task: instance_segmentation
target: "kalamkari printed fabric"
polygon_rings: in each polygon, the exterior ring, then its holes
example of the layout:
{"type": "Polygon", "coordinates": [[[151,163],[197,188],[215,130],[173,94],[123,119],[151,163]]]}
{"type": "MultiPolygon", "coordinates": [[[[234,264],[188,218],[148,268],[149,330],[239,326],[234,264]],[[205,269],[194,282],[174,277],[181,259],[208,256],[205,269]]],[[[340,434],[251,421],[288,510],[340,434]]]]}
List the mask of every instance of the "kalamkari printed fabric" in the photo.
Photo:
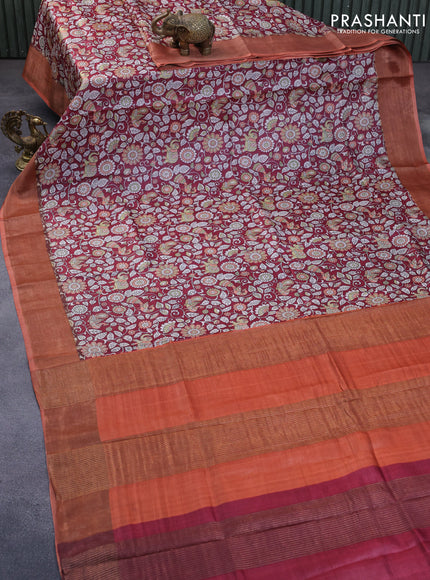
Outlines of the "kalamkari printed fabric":
{"type": "MultiPolygon", "coordinates": [[[[204,335],[270,324],[303,317],[340,312],[428,296],[430,277],[428,249],[430,223],[405,190],[387,159],[377,102],[377,84],[373,54],[317,59],[252,62],[227,66],[157,71],[147,60],[137,65],[135,34],[141,34],[142,20],[126,33],[122,28],[100,26],[112,12],[106,5],[88,2],[75,7],[76,30],[95,35],[103,32],[103,47],[110,46],[113,54],[109,62],[102,62],[87,77],[80,70],[72,102],[38,156],[41,213],[53,266],[81,358],[86,358],[136,350],[204,335]]],[[[265,22],[274,17],[278,32],[298,21],[310,35],[322,34],[325,30],[305,17],[277,3],[255,1],[243,8],[240,2],[231,2],[230,18],[237,30],[242,11],[252,16],[254,9],[263,35],[265,22]]],[[[66,34],[75,64],[84,67],[90,45],[66,34]]],[[[165,5],[148,3],[147,24],[165,5]]],[[[45,37],[43,7],[35,36],[45,37]]],[[[91,61],[98,45],[92,41],[91,61]]]]}

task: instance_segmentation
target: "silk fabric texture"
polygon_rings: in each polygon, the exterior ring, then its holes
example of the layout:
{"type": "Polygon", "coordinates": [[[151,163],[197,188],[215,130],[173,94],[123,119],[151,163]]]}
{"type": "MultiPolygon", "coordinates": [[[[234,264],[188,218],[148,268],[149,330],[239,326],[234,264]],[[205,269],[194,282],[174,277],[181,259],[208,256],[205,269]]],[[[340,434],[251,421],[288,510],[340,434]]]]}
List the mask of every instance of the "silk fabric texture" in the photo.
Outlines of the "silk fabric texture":
{"type": "MultiPolygon", "coordinates": [[[[314,89],[323,100],[337,82],[341,90],[359,91],[350,101],[359,104],[370,91],[378,106],[374,139],[384,138],[378,146],[384,176],[394,183],[394,191],[379,190],[379,200],[353,197],[346,212],[365,206],[375,212],[374,220],[387,219],[385,203],[397,199],[391,208],[403,228],[390,234],[391,261],[397,260],[411,276],[403,289],[372,292],[386,298],[379,307],[370,301],[349,311],[347,307],[307,316],[300,310],[300,293],[293,302],[273,306],[274,312],[298,312],[297,316],[241,330],[215,328],[193,338],[180,332],[154,347],[136,342],[114,354],[121,337],[108,339],[99,350],[88,347],[98,326],[77,330],[76,307],[93,308],[90,298],[69,291],[71,277],[83,281],[75,262],[63,268],[75,238],[52,236],[77,202],[90,200],[100,175],[85,174],[86,164],[67,177],[51,168],[69,155],[63,135],[76,130],[84,136],[96,127],[97,110],[85,113],[83,94],[90,89],[84,78],[80,89],[71,89],[78,76],[69,75],[69,84],[54,76],[48,50],[35,41],[25,67],[28,80],[56,109],[66,109],[50,141],[12,187],[2,211],[2,238],[44,427],[59,566],[63,578],[311,578],[320,577],[421,578],[428,574],[429,484],[429,299],[425,295],[425,229],[428,224],[428,167],[423,153],[414,101],[412,71],[409,57],[401,45],[363,36],[362,58],[358,40],[343,41],[344,49],[324,61],[300,60],[297,54],[272,54],[268,64],[235,63],[223,71],[225,88],[233,75],[254,70],[256,93],[270,110],[270,90],[275,78],[288,78],[295,62],[312,76],[311,65],[333,78],[314,89]],[[371,73],[349,86],[339,71],[356,67],[360,58],[371,73]],[[409,235],[421,232],[405,246],[393,242],[395,235],[409,235]],[[88,196],[77,197],[74,188],[84,182],[92,186],[88,196]],[[365,82],[376,70],[377,86],[365,82]],[[407,297],[400,292],[417,287],[407,297]]],[[[110,111],[121,110],[120,99],[130,95],[130,86],[117,78],[114,93],[100,88],[101,102],[111,99],[110,111]]],[[[108,187],[101,186],[112,210],[125,211],[114,185],[115,172],[108,187]]],[[[229,203],[259,187],[251,181],[229,190],[229,203]]],[[[322,41],[332,33],[309,21],[308,28],[322,41]]],[[[154,329],[153,312],[139,311],[136,319],[154,329]]],[[[150,66],[145,88],[166,73],[150,66]]],[[[244,254],[242,265],[248,277],[260,272],[244,254]]],[[[201,325],[197,303],[190,310],[193,327],[201,325]]],[[[181,198],[193,196],[192,188],[178,181],[181,198]]],[[[179,103],[170,97],[164,104],[176,116],[179,103]]],[[[292,153],[284,150],[277,165],[287,167],[292,153]]],[[[140,159],[133,180],[149,170],[140,159]]],[[[286,189],[285,175],[267,185],[286,189]]],[[[323,182],[315,183],[316,196],[327,195],[323,182]]],[[[266,14],[265,3],[253,2],[257,14],[266,14]]],[[[105,244],[94,247],[106,251],[113,239],[100,235],[105,244]]],[[[245,106],[251,95],[230,96],[245,106]]],[[[331,287],[322,267],[319,283],[331,287]]],[[[272,139],[277,130],[273,123],[265,135],[272,139]]],[[[288,101],[294,87],[281,87],[288,101]]],[[[86,145],[75,142],[75,158],[86,145]]],[[[202,71],[190,67],[188,80],[202,71]]],[[[305,236],[295,242],[307,251],[305,236]]],[[[308,258],[291,255],[288,264],[308,258]]],[[[328,162],[316,154],[316,167],[328,162]]],[[[233,305],[240,295],[229,289],[233,305]]],[[[161,196],[162,180],[152,189],[161,196]]],[[[335,108],[331,118],[340,118],[343,112],[335,108]]],[[[266,205],[259,216],[275,211],[266,205]]],[[[339,177],[351,176],[347,165],[339,177]]],[[[333,190],[333,204],[342,191],[333,190]]],[[[314,147],[329,147],[326,140],[314,147]]],[[[206,199],[216,194],[211,187],[206,199]]]]}

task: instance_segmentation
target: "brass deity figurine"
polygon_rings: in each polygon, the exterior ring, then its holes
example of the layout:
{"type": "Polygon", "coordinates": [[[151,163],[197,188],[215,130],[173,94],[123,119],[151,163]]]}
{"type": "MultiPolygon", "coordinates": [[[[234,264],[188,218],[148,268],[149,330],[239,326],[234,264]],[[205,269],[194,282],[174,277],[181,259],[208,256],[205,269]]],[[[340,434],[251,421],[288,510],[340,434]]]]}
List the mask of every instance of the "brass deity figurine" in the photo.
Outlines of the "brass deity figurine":
{"type": "Polygon", "coordinates": [[[1,121],[1,127],[3,134],[16,144],[15,149],[17,153],[24,151],[18,159],[15,164],[19,171],[23,170],[39,147],[48,135],[46,128],[46,124],[40,117],[31,115],[21,110],[17,111],[11,111],[5,114],[1,121]],[[21,125],[23,116],[25,117],[30,131],[30,135],[22,137],[21,125]],[[43,132],[37,127],[43,127],[43,132]]]}
{"type": "Polygon", "coordinates": [[[188,56],[190,52],[189,44],[195,44],[199,49],[202,55],[206,56],[211,54],[212,42],[215,30],[214,24],[202,13],[195,13],[185,14],[180,10],[173,14],[169,11],[156,17],[152,22],[152,30],[154,34],[163,38],[168,37],[172,37],[172,47],[179,48],[181,56],[188,56]],[[159,21],[163,21],[160,26],[159,21]]]}

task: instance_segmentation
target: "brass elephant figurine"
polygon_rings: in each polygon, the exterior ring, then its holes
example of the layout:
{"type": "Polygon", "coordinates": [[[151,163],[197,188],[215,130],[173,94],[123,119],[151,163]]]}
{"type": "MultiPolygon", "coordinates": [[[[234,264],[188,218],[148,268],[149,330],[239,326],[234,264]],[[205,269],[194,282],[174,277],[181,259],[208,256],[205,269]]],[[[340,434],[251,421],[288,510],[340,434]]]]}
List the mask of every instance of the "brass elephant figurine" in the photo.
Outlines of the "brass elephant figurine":
{"type": "Polygon", "coordinates": [[[172,47],[179,48],[181,56],[188,56],[190,52],[189,48],[189,44],[195,44],[199,49],[202,54],[206,56],[211,54],[212,42],[215,30],[214,24],[203,14],[199,13],[193,13],[185,14],[180,10],[173,14],[169,11],[154,18],[152,22],[152,30],[154,34],[163,37],[172,37],[172,47]],[[162,20],[161,27],[158,23],[162,20]]]}

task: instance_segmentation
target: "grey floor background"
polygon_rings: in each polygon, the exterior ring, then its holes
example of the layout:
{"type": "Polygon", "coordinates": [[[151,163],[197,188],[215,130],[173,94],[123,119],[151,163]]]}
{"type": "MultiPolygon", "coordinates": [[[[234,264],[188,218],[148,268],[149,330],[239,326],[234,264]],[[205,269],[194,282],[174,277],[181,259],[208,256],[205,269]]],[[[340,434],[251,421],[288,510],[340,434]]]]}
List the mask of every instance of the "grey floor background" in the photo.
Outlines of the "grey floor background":
{"type": "MultiPolygon", "coordinates": [[[[2,254],[0,254],[0,580],[59,580],[59,575],[55,557],[54,536],[49,500],[43,436],[39,412],[32,388],[23,340],[14,305],[8,277],[2,254]]],[[[23,60],[0,59],[0,119],[7,111],[22,109],[32,114],[40,115],[48,124],[48,130],[52,130],[58,118],[22,79],[23,60]]],[[[427,157],[430,160],[430,63],[416,63],[414,67],[418,110],[427,157]]],[[[17,157],[13,144],[0,133],[0,206],[4,200],[10,186],[18,174],[14,164],[17,157]]]]}

